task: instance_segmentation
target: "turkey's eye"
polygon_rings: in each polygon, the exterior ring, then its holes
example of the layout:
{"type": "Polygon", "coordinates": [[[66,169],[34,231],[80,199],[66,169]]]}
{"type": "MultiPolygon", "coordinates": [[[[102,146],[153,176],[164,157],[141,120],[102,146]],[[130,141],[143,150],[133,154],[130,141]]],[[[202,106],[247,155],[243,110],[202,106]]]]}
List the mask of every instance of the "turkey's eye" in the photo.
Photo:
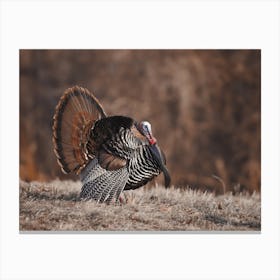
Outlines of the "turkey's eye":
{"type": "Polygon", "coordinates": [[[148,126],[145,125],[144,128],[145,131],[148,132],[149,132],[149,130],[148,126]]]}

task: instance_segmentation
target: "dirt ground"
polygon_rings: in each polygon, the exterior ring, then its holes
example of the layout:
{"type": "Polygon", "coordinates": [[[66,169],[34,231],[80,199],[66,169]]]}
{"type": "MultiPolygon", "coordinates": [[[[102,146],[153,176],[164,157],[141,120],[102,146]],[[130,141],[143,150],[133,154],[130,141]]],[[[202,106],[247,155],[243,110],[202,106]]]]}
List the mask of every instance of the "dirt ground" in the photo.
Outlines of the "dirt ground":
{"type": "Polygon", "coordinates": [[[81,187],[81,182],[55,180],[49,183],[20,181],[20,206],[19,231],[261,231],[261,201],[259,193],[234,195],[230,193],[223,195],[216,196],[212,193],[191,190],[189,189],[183,190],[172,188],[166,189],[161,186],[157,186],[153,188],[141,188],[137,190],[124,192],[126,197],[122,196],[122,203],[108,205],[104,204],[98,204],[93,201],[83,201],[78,198],[81,187]]]}

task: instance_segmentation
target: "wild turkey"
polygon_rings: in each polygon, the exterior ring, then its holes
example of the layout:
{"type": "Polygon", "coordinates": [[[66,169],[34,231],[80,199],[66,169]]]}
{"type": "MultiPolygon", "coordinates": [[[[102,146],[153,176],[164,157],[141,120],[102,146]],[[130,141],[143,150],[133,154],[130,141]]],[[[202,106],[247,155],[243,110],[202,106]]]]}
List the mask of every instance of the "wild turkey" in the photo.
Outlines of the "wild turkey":
{"type": "Polygon", "coordinates": [[[135,189],[144,185],[162,172],[164,173],[166,187],[170,186],[170,177],[167,169],[165,166],[165,158],[152,134],[151,125],[145,121],[139,123],[135,122],[132,118],[123,116],[107,116],[98,100],[85,88],[75,86],[66,90],[60,100],[55,110],[53,126],[53,144],[58,163],[64,173],[74,172],[79,175],[83,185],[80,196],[82,198],[89,199],[93,199],[99,202],[110,202],[114,197],[117,202],[120,195],[123,190],[135,189]]]}

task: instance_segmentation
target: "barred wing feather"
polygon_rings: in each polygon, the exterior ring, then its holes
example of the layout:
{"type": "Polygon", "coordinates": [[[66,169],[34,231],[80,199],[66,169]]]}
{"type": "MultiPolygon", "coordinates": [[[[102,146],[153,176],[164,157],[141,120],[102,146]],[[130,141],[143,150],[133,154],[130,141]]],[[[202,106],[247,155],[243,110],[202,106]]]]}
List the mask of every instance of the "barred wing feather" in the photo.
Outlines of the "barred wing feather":
{"type": "Polygon", "coordinates": [[[93,159],[85,169],[81,173],[80,177],[83,185],[80,197],[86,199],[93,199],[99,202],[111,202],[113,198],[117,201],[126,184],[128,180],[129,174],[125,166],[116,170],[106,170],[100,166],[97,159],[93,159]]]}

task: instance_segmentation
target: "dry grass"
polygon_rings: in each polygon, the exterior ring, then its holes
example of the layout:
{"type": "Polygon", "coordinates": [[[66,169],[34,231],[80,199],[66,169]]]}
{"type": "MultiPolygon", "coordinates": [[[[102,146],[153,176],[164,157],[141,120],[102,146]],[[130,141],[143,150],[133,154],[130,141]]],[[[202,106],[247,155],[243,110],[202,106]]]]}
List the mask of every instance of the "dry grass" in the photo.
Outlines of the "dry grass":
{"type": "Polygon", "coordinates": [[[167,190],[160,186],[150,189],[141,188],[137,190],[126,192],[126,203],[114,205],[98,204],[93,201],[79,201],[79,194],[81,186],[80,182],[57,180],[49,183],[32,182],[28,183],[20,181],[20,231],[27,231],[33,230],[76,231],[181,231],[204,230],[260,231],[261,227],[261,206],[259,194],[248,195],[242,194],[234,196],[230,193],[220,196],[205,192],[189,190],[181,190],[172,188],[167,190]]]}

